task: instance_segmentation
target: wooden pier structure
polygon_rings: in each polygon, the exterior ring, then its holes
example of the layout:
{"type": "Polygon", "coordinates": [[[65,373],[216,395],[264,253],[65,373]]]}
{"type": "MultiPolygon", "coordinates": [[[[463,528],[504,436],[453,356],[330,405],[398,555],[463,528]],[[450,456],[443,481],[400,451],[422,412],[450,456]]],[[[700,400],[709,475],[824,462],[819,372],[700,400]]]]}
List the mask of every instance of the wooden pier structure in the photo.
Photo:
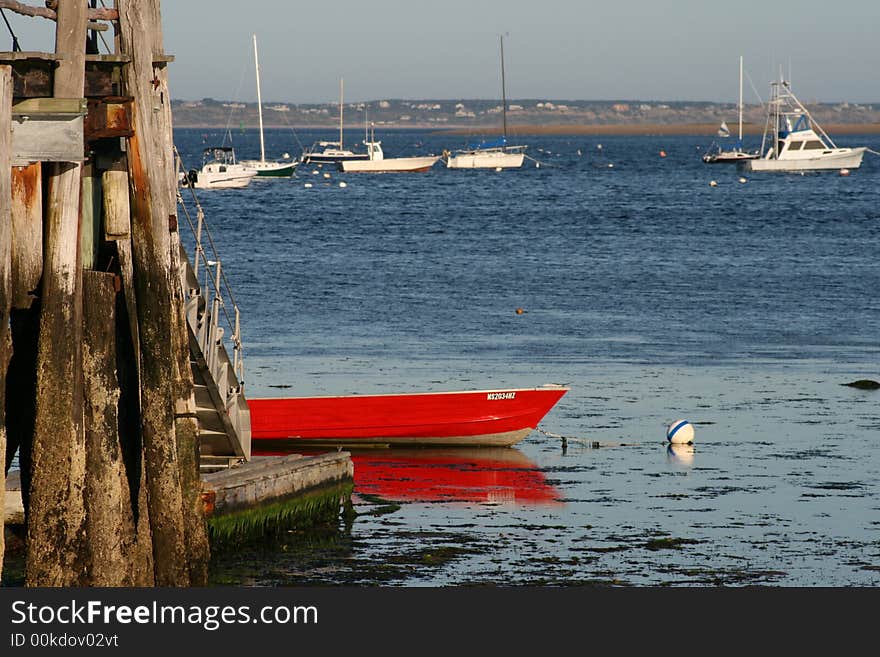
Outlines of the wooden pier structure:
{"type": "MultiPolygon", "coordinates": [[[[210,549],[200,473],[250,462],[250,416],[244,392],[240,317],[217,257],[207,258],[201,240],[206,227],[200,206],[192,218],[179,190],[168,85],[168,66],[174,59],[163,50],[160,0],[116,0],[108,9],[91,0],[53,0],[37,6],[14,0],[0,0],[0,11],[55,22],[55,52],[22,51],[14,35],[12,52],[0,52],[0,389],[6,405],[0,405],[0,454],[6,457],[0,476],[0,507],[5,509],[5,475],[16,452],[21,466],[21,497],[27,532],[26,586],[185,586],[206,584],[210,549]],[[191,260],[184,249],[179,232],[191,226],[196,247],[191,260]]],[[[341,460],[329,480],[351,477],[346,464],[341,460]]],[[[271,496],[284,497],[280,486],[272,486],[271,496]]],[[[0,568],[4,550],[0,532],[0,568]]]]}

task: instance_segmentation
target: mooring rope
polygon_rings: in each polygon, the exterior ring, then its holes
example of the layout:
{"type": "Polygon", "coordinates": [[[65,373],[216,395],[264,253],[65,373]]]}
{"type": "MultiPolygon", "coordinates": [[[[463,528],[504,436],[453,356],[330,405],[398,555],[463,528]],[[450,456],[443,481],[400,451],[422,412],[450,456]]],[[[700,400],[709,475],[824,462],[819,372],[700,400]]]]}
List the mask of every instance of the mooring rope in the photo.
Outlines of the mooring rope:
{"type": "Polygon", "coordinates": [[[877,156],[880,156],[880,152],[875,151],[869,148],[866,148],[866,151],[877,156]]]}
{"type": "Polygon", "coordinates": [[[558,165],[549,164],[540,161],[526,154],[524,157],[536,163],[537,167],[564,168],[558,165]]]}
{"type": "Polygon", "coordinates": [[[601,447],[601,444],[597,441],[590,441],[585,439],[547,432],[539,427],[535,430],[548,437],[558,439],[562,442],[563,448],[566,446],[569,441],[581,444],[593,449],[597,449],[601,447]]]}

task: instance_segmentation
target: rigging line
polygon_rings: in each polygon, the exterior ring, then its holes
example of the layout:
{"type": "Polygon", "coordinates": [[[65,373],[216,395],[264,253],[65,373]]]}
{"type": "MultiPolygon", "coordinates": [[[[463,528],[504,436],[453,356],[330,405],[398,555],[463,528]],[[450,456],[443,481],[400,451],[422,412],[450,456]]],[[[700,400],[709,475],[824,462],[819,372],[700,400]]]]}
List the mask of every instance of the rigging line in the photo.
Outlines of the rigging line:
{"type": "MultiPolygon", "coordinates": [[[[228,133],[230,145],[232,145],[232,134],[230,130],[230,126],[233,112],[237,109],[231,106],[228,116],[223,138],[221,142],[221,146],[224,146],[226,142],[226,137],[228,133]]],[[[234,100],[229,104],[233,105],[237,105],[240,97],[247,65],[243,65],[241,71],[240,77],[234,100]]]]}
{"type": "Polygon", "coordinates": [[[4,9],[0,8],[0,16],[1,14],[12,39],[12,46],[13,52],[21,52],[21,48],[17,37],[12,28],[8,20],[4,9]]]}
{"type": "Polygon", "coordinates": [[[744,71],[746,76],[753,91],[757,97],[760,103],[761,103],[762,109],[766,109],[764,102],[757,90],[750,76],[747,71],[744,71]]]}
{"type": "Polygon", "coordinates": [[[285,112],[281,112],[282,117],[287,125],[290,129],[295,139],[301,150],[301,151],[305,151],[305,147],[300,140],[294,128],[290,123],[287,117],[285,112]]]}

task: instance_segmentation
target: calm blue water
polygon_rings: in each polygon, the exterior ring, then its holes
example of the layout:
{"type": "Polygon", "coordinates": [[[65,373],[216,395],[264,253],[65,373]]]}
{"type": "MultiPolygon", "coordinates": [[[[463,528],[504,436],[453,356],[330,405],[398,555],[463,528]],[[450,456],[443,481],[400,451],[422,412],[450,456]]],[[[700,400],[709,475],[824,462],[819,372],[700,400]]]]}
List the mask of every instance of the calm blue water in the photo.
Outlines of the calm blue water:
{"type": "MultiPolygon", "coordinates": [[[[880,393],[840,385],[858,379],[880,380],[880,265],[880,157],[869,154],[853,174],[757,175],[742,183],[734,166],[702,164],[699,156],[712,137],[526,137],[531,157],[521,171],[435,171],[409,175],[347,175],[304,167],[291,180],[256,180],[246,189],[199,193],[242,313],[248,396],[359,393],[568,384],[571,390],[515,452],[518,466],[543,478],[556,503],[539,502],[504,484],[483,495],[470,489],[441,501],[395,492],[401,508],[389,514],[369,515],[375,500],[355,493],[356,520],[341,531],[350,545],[344,561],[306,572],[280,550],[236,571],[242,584],[350,583],[418,585],[578,583],[836,586],[880,585],[880,393]],[[372,569],[398,554],[447,549],[456,557],[376,577],[372,569]],[[682,416],[696,424],[694,453],[674,454],[664,444],[665,424],[682,416]],[[557,434],[572,438],[564,450],[557,434]]],[[[462,146],[465,139],[417,131],[380,134],[387,156],[435,153],[462,146]]],[[[175,140],[189,168],[199,165],[201,148],[220,140],[222,134],[179,129],[175,140]]],[[[267,156],[300,153],[291,130],[267,132],[267,156]]],[[[253,132],[232,135],[239,158],[258,156],[258,136],[253,132]]],[[[866,145],[880,152],[879,136],[845,136],[838,145],[866,145]]],[[[298,134],[306,145],[319,134],[298,134]]]]}

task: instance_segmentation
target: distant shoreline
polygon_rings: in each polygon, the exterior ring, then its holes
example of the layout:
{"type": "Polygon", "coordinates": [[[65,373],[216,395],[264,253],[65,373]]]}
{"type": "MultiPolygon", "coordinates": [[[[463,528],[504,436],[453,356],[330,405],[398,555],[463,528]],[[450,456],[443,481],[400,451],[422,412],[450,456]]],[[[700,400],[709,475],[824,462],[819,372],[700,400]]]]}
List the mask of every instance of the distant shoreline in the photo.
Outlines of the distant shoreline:
{"type": "MultiPolygon", "coordinates": [[[[715,137],[719,125],[706,123],[638,124],[559,124],[516,126],[508,126],[508,135],[513,136],[537,135],[654,136],[689,135],[715,137]]],[[[500,131],[499,126],[451,126],[447,128],[439,128],[435,125],[426,125],[418,124],[405,126],[379,126],[376,131],[427,130],[435,134],[462,135],[497,135],[500,131]]],[[[870,134],[880,134],[880,123],[823,124],[823,128],[834,138],[837,135],[870,134]]],[[[294,126],[293,129],[312,132],[338,130],[336,126],[310,126],[294,126]]],[[[745,135],[762,135],[764,125],[749,124],[742,127],[745,135]]],[[[193,125],[181,124],[174,127],[184,129],[217,130],[223,127],[215,125],[193,125]]],[[[291,126],[272,125],[265,127],[273,129],[291,129],[291,126]]],[[[350,130],[359,130],[359,125],[345,126],[350,130]]],[[[257,127],[246,124],[246,128],[257,127]]]]}
{"type": "MultiPolygon", "coordinates": [[[[683,123],[681,124],[610,124],[576,125],[508,126],[508,135],[581,135],[660,136],[675,135],[716,136],[718,124],[694,123],[683,123]]],[[[880,134],[880,122],[870,124],[830,124],[822,126],[831,136],[857,134],[880,134]]],[[[436,133],[460,135],[477,133],[475,129],[454,128],[445,130],[437,130],[436,133]]],[[[747,135],[762,135],[765,126],[743,125],[743,133],[747,135]]],[[[489,129],[483,132],[493,132],[489,129]]]]}

